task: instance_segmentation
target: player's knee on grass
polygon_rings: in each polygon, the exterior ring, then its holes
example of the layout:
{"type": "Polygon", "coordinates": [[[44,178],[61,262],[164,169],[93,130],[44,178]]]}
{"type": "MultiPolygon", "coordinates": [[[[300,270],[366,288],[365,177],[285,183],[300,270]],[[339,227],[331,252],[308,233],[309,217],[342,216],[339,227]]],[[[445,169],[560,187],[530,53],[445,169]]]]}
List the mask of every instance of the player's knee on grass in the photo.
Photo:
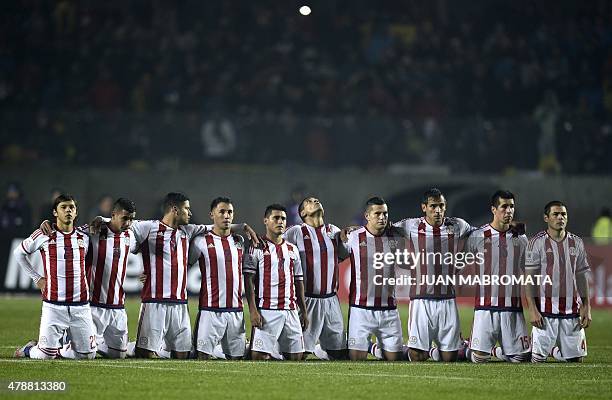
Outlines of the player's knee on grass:
{"type": "Polygon", "coordinates": [[[84,353],[75,352],[75,358],[79,360],[89,359],[91,360],[95,359],[96,355],[96,352],[84,353]]]}
{"type": "Polygon", "coordinates": [[[349,349],[349,359],[352,361],[362,361],[367,359],[368,352],[366,351],[362,351],[349,349]]]}
{"type": "Polygon", "coordinates": [[[475,350],[474,349],[471,353],[471,357],[470,361],[474,363],[482,363],[489,362],[491,358],[491,354],[475,350]]]}
{"type": "Polygon", "coordinates": [[[138,358],[147,358],[149,359],[154,357],[155,352],[149,350],[136,347],[135,352],[135,357],[138,358]]]}
{"type": "Polygon", "coordinates": [[[121,351],[114,349],[109,348],[106,353],[106,357],[110,358],[111,359],[122,359],[126,358],[127,352],[125,351],[121,351]]]}
{"type": "Polygon", "coordinates": [[[257,351],[251,351],[251,359],[254,360],[263,361],[272,359],[268,353],[259,352],[257,351]]]}
{"type": "Polygon", "coordinates": [[[304,353],[283,353],[285,360],[294,361],[300,361],[306,358],[304,353]]]}
{"type": "Polygon", "coordinates": [[[458,358],[458,351],[440,351],[441,361],[446,362],[456,362],[458,358]]]}
{"type": "Polygon", "coordinates": [[[171,351],[171,358],[174,359],[188,359],[189,357],[189,352],[185,352],[171,351]]]}
{"type": "Polygon", "coordinates": [[[426,361],[429,357],[429,352],[427,351],[421,350],[419,349],[409,348],[408,353],[409,351],[410,360],[414,362],[415,361],[426,361]]]}
{"type": "Polygon", "coordinates": [[[568,362],[577,363],[582,363],[583,361],[583,357],[577,357],[573,358],[569,358],[565,360],[568,362]]]}
{"type": "Polygon", "coordinates": [[[331,360],[347,360],[348,358],[348,349],[345,349],[341,350],[328,350],[326,351],[331,360]]]}
{"type": "Polygon", "coordinates": [[[383,351],[383,356],[384,360],[389,361],[400,361],[403,359],[403,355],[402,352],[391,352],[383,351]]]}
{"type": "Polygon", "coordinates": [[[209,360],[211,357],[212,356],[208,354],[200,351],[197,351],[197,359],[200,360],[209,360]]]}
{"type": "Polygon", "coordinates": [[[532,363],[542,363],[546,361],[547,357],[548,356],[541,355],[536,353],[532,353],[532,357],[531,359],[532,363]]]}

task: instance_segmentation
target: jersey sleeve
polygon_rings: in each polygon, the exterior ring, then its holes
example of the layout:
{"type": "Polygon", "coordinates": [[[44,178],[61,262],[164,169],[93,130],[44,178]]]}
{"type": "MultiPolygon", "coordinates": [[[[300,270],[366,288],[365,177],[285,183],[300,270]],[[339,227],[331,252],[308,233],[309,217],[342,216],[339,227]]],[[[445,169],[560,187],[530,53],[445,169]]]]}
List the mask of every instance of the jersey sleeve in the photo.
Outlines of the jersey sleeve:
{"type": "Polygon", "coordinates": [[[134,220],[130,228],[134,234],[135,239],[138,244],[142,243],[147,240],[147,238],[152,227],[153,221],[134,220]]]}
{"type": "Polygon", "coordinates": [[[582,240],[578,239],[576,242],[577,259],[576,264],[576,274],[580,274],[585,273],[590,271],[590,267],[588,262],[588,258],[584,244],[582,240]]]}
{"type": "Polygon", "coordinates": [[[298,252],[298,249],[294,246],[291,253],[291,256],[294,261],[294,267],[293,271],[294,279],[298,281],[304,280],[303,279],[303,270],[301,262],[301,258],[298,252]]]}
{"type": "Polygon", "coordinates": [[[283,238],[288,242],[293,244],[297,244],[299,232],[300,232],[300,226],[298,225],[294,225],[287,229],[283,235],[283,238]]]}
{"type": "Polygon", "coordinates": [[[132,253],[136,253],[138,250],[139,249],[138,242],[136,241],[134,233],[130,230],[129,231],[129,252],[132,253]]]}
{"type": "Polygon", "coordinates": [[[28,259],[27,256],[41,249],[48,240],[48,236],[44,235],[39,229],[23,241],[20,246],[17,246],[14,251],[17,262],[26,272],[31,279],[36,283],[42,278],[28,259]]]}
{"type": "Polygon", "coordinates": [[[188,240],[191,240],[195,237],[206,233],[212,230],[212,225],[193,224],[189,224],[184,226],[185,231],[188,237],[188,240]]]}
{"type": "Polygon", "coordinates": [[[539,241],[536,239],[532,239],[528,244],[525,255],[525,269],[534,269],[539,268],[541,264],[540,245],[539,241]]]}
{"type": "Polygon", "coordinates": [[[251,246],[248,252],[246,252],[244,256],[243,269],[244,273],[252,274],[256,274],[258,270],[259,261],[262,256],[262,250],[258,249],[251,246]]]}
{"type": "Polygon", "coordinates": [[[204,237],[198,237],[200,238],[195,238],[189,247],[188,264],[190,265],[194,265],[198,260],[202,254],[201,243],[199,242],[204,241],[204,237]]]}

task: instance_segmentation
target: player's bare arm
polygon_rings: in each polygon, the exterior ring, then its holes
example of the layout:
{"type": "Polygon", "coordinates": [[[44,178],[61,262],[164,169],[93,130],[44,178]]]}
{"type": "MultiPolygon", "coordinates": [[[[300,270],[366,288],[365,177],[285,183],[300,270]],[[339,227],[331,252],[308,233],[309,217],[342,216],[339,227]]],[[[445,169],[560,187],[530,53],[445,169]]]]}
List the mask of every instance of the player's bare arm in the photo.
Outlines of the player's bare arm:
{"type": "Polygon", "coordinates": [[[262,328],[263,324],[263,319],[257,307],[257,302],[255,296],[255,292],[254,288],[255,286],[255,274],[244,274],[245,278],[245,292],[247,300],[249,307],[250,318],[252,327],[262,328]]]}
{"type": "Polygon", "coordinates": [[[588,281],[588,272],[585,272],[576,274],[576,284],[578,292],[581,298],[581,303],[579,311],[580,317],[580,326],[583,328],[588,328],[590,325],[592,320],[591,313],[590,297],[588,281]]]}

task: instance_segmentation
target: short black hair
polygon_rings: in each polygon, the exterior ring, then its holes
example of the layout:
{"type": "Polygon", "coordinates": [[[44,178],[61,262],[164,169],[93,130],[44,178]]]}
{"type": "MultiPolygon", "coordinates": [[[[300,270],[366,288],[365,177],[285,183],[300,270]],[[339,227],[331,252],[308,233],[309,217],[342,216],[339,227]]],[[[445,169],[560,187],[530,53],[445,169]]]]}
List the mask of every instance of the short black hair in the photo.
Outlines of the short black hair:
{"type": "Polygon", "coordinates": [[[507,199],[505,200],[511,199],[515,199],[515,198],[514,194],[507,190],[498,190],[492,195],[491,200],[491,206],[496,208],[499,204],[499,200],[502,199],[507,199]]]}
{"type": "Polygon", "coordinates": [[[441,190],[437,188],[433,187],[425,191],[422,196],[421,203],[427,205],[429,197],[430,198],[437,199],[443,197],[443,194],[441,190]]]}
{"type": "Polygon", "coordinates": [[[370,198],[366,201],[365,208],[367,210],[371,207],[369,206],[378,205],[385,205],[386,203],[386,201],[381,197],[375,196],[370,198]]]}
{"type": "Polygon", "coordinates": [[[213,199],[210,206],[210,210],[212,211],[218,204],[223,203],[232,204],[232,202],[230,198],[226,197],[215,197],[217,198],[213,199]]]}
{"type": "Polygon", "coordinates": [[[554,200],[547,203],[544,208],[544,214],[548,216],[551,208],[554,206],[567,207],[564,203],[558,200],[554,200]]]}
{"type": "Polygon", "coordinates": [[[169,192],[165,197],[163,201],[163,212],[166,213],[169,209],[173,207],[178,207],[182,203],[190,200],[185,194],[178,192],[169,192]]]}
{"type": "Polygon", "coordinates": [[[304,204],[306,201],[307,200],[311,198],[314,198],[314,196],[307,196],[299,203],[298,210],[298,215],[303,222],[304,220],[304,219],[301,214],[304,209],[304,204]]]}
{"type": "Polygon", "coordinates": [[[264,218],[267,218],[272,212],[273,211],[281,211],[287,213],[287,211],[286,207],[280,204],[276,203],[269,205],[265,208],[264,218]]]}
{"type": "Polygon", "coordinates": [[[124,210],[129,213],[134,213],[136,212],[136,208],[135,204],[132,200],[125,198],[119,198],[114,202],[113,207],[113,211],[119,211],[124,210]]]}
{"type": "Polygon", "coordinates": [[[75,205],[77,205],[77,203],[73,196],[69,194],[65,194],[63,193],[61,194],[55,198],[53,205],[53,210],[57,211],[57,207],[60,203],[70,201],[74,201],[75,205]]]}

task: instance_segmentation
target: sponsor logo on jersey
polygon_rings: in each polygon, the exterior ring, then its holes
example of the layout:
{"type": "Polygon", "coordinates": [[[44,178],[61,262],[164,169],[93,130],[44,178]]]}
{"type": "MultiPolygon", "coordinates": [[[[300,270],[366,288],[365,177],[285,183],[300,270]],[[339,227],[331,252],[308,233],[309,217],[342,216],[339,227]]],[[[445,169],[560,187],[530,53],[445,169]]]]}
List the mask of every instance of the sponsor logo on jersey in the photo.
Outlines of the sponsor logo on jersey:
{"type": "Polygon", "coordinates": [[[577,251],[575,247],[570,247],[569,250],[569,252],[571,256],[575,256],[577,255],[577,251]]]}
{"type": "Polygon", "coordinates": [[[270,252],[267,250],[262,254],[266,255],[270,255],[270,252]]]}

